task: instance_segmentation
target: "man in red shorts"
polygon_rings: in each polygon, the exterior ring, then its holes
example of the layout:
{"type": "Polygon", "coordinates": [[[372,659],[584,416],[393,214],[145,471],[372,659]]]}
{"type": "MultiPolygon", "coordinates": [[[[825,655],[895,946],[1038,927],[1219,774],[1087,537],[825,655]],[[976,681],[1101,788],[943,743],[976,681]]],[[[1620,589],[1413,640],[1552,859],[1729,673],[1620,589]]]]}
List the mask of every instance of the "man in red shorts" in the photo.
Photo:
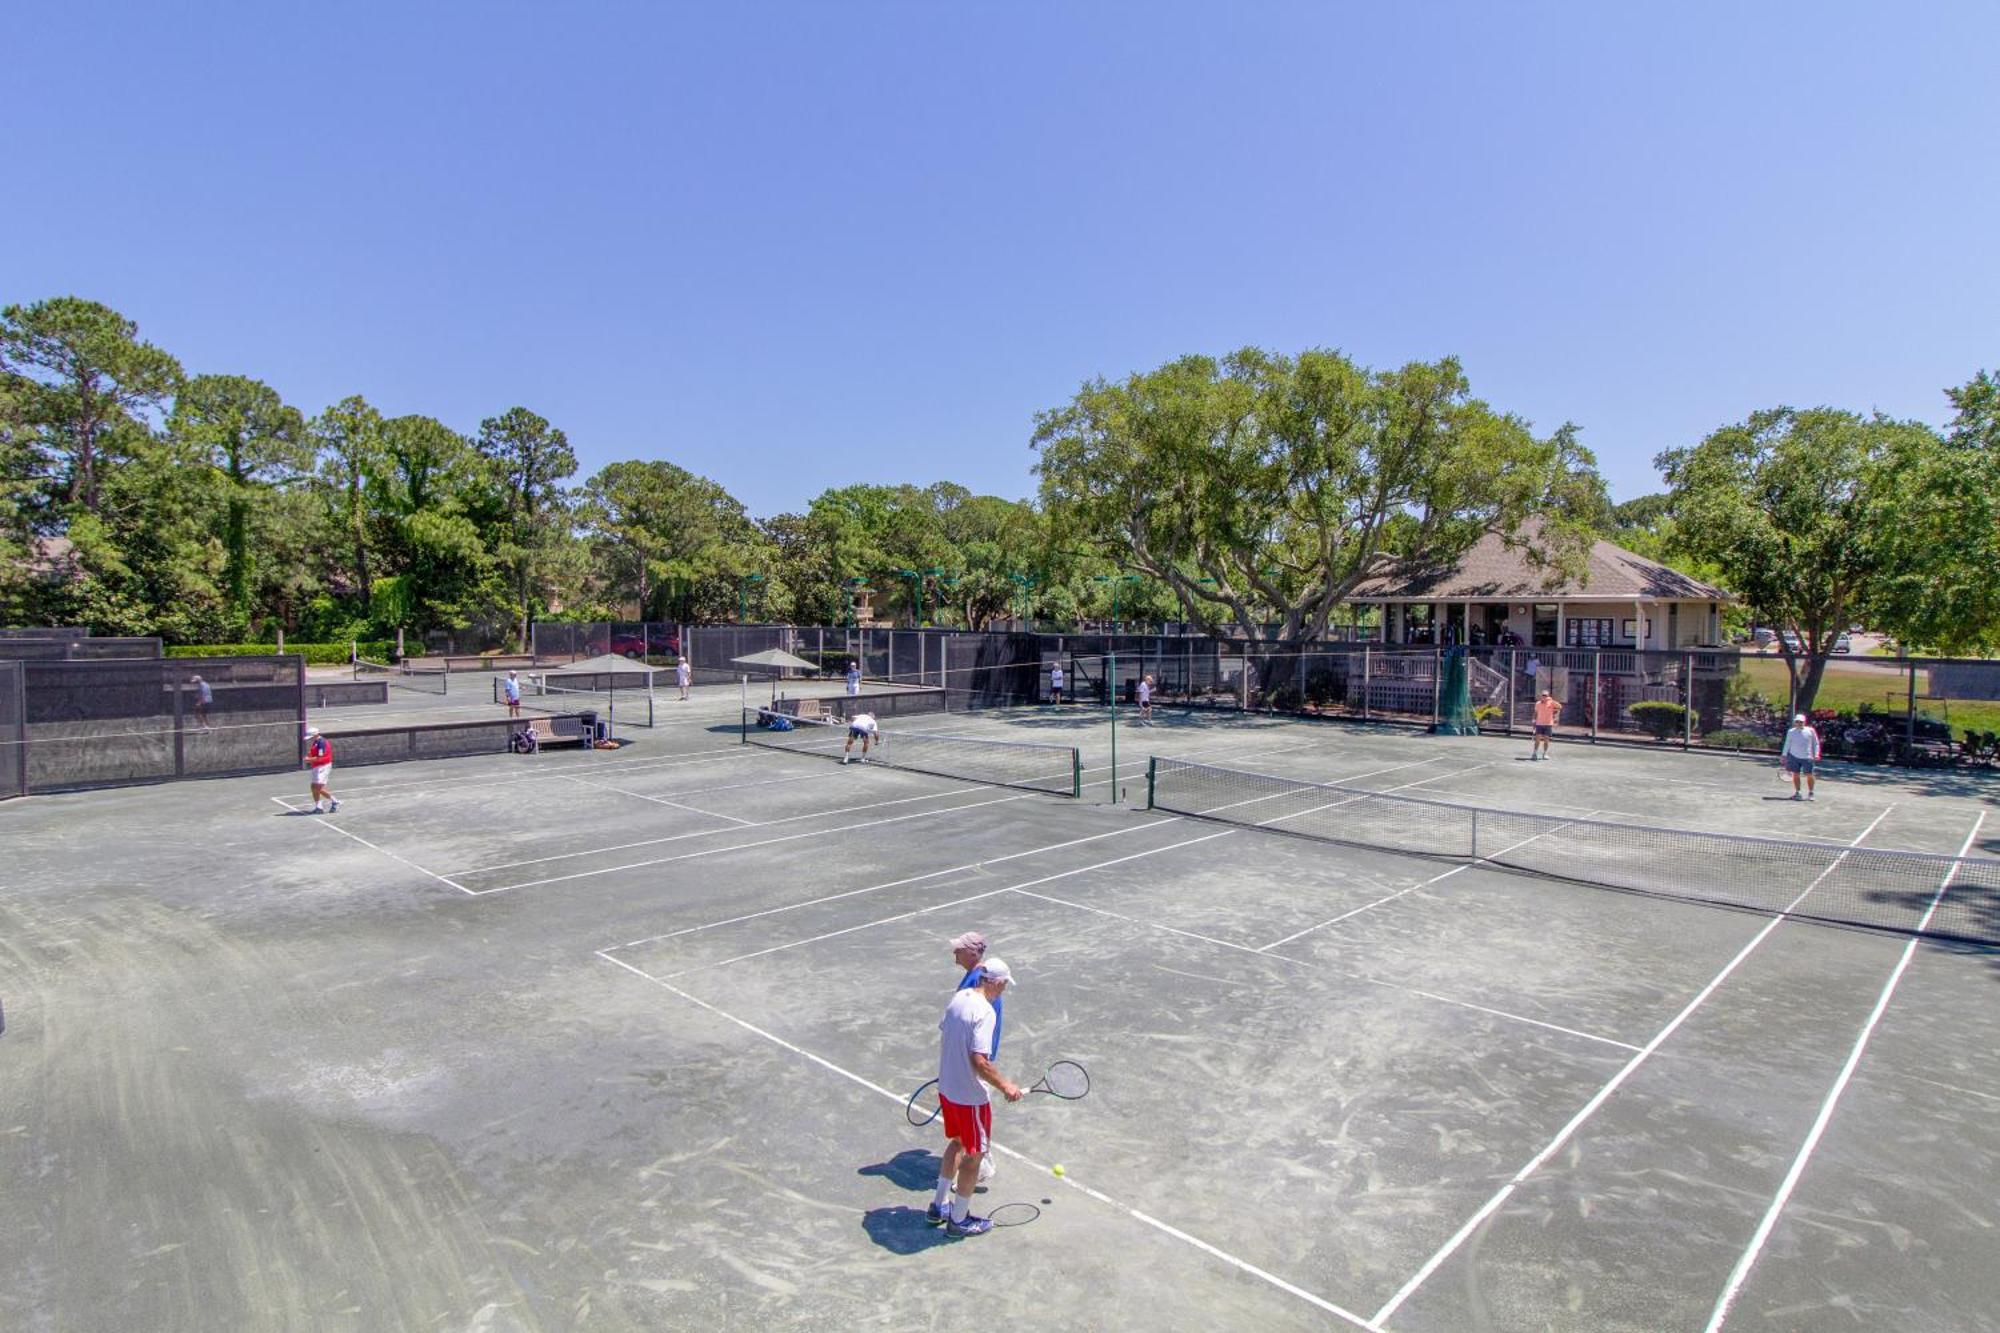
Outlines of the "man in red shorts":
{"type": "Polygon", "coordinates": [[[994,1004],[1011,984],[1011,969],[1000,959],[985,959],[978,984],[956,991],[939,1024],[941,1035],[938,1090],[947,1144],[934,1197],[925,1217],[931,1225],[944,1225],[950,1237],[981,1235],[992,1228],[990,1219],[971,1215],[970,1207],[982,1157],[990,1148],[991,1106],[987,1084],[1011,1101],[1020,1101],[1024,1091],[1000,1074],[991,1059],[996,1023],[994,1004]]]}

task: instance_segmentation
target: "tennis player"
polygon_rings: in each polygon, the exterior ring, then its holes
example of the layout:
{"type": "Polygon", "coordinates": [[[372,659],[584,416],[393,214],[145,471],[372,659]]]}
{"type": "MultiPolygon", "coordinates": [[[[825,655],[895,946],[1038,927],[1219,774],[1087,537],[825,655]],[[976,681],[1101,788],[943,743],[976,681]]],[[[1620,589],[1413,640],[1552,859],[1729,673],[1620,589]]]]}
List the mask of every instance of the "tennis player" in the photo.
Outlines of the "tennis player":
{"type": "Polygon", "coordinates": [[[323,813],[322,801],[329,802],[332,812],[338,812],[340,801],[330,793],[329,783],[333,762],[333,748],[317,727],[308,727],[306,733],[308,742],[306,761],[311,773],[310,789],[313,800],[312,813],[323,813]]]}
{"type": "Polygon", "coordinates": [[[212,686],[197,674],[190,676],[189,683],[195,689],[195,715],[199,727],[204,730],[211,729],[209,710],[213,700],[212,686]]]}
{"type": "Polygon", "coordinates": [[[1534,706],[1534,722],[1531,760],[1541,760],[1549,758],[1549,745],[1553,730],[1560,716],[1561,703],[1554,698],[1550,690],[1544,688],[1534,706]]]}
{"type": "Polygon", "coordinates": [[[1138,714],[1140,722],[1150,725],[1152,717],[1153,678],[1148,674],[1142,676],[1137,685],[1136,691],[1138,707],[1138,714]]]}
{"type": "Polygon", "coordinates": [[[971,1215],[970,1208],[981,1161],[990,1148],[991,1110],[988,1084],[1010,1101],[1020,1101],[1024,1091],[999,1072],[991,1057],[996,1021],[994,1005],[1011,983],[1011,969],[1000,959],[984,960],[980,984],[956,992],[940,1020],[939,1100],[947,1143],[933,1200],[925,1215],[929,1224],[945,1226],[947,1236],[964,1237],[983,1234],[992,1228],[990,1219],[971,1215]]]}
{"type": "Polygon", "coordinates": [[[691,672],[691,665],[686,657],[682,655],[677,662],[675,669],[675,676],[680,701],[688,701],[690,696],[691,672]]]}
{"type": "Polygon", "coordinates": [[[859,696],[862,674],[857,661],[850,660],[845,671],[845,682],[846,694],[851,697],[859,696]]]}
{"type": "Polygon", "coordinates": [[[1052,664],[1050,670],[1050,686],[1053,703],[1060,705],[1063,701],[1063,694],[1065,686],[1065,674],[1060,661],[1052,664]]]}
{"type": "Polygon", "coordinates": [[[865,762],[870,747],[878,733],[878,722],[870,712],[855,713],[849,720],[847,740],[843,749],[843,764],[847,763],[851,757],[850,753],[857,738],[862,742],[861,760],[865,762]]]}
{"type": "MultiPolygon", "coordinates": [[[[950,941],[955,962],[965,972],[956,989],[963,991],[980,985],[984,978],[983,958],[989,945],[986,937],[979,931],[969,931],[950,941]]],[[[996,998],[992,1001],[994,1012],[994,1024],[990,1056],[998,1060],[1004,1017],[1004,998],[996,998]]],[[[977,1180],[982,1184],[991,1179],[996,1168],[994,1158],[989,1154],[981,1157],[977,1180]]]]}
{"type": "Polygon", "coordinates": [[[1794,790],[1791,800],[1801,800],[1800,784],[1803,777],[1804,786],[1803,800],[1813,801],[1816,778],[1816,765],[1822,753],[1821,738],[1804,713],[1795,715],[1785,737],[1781,753],[1781,769],[1790,776],[1794,790]]]}
{"type": "Polygon", "coordinates": [[[521,699],[520,685],[517,671],[509,670],[503,685],[503,695],[510,717],[520,717],[521,699]]]}

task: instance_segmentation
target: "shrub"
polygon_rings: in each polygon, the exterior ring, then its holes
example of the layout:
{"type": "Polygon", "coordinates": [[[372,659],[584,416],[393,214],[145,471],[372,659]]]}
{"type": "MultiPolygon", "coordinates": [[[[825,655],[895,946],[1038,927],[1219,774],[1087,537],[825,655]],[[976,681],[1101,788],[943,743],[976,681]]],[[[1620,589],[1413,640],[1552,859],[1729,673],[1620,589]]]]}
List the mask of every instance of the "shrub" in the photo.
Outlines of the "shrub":
{"type": "Polygon", "coordinates": [[[1736,729],[1719,729],[1705,734],[1701,739],[1705,746],[1722,749],[1737,750],[1775,751],[1778,744],[1776,739],[1752,731],[1736,729]]]}
{"type": "Polygon", "coordinates": [[[1267,697],[1266,706],[1272,710],[1283,712],[1293,712],[1300,711],[1303,703],[1303,693],[1297,682],[1289,682],[1271,691],[1267,697]]]}
{"type": "Polygon", "coordinates": [[[1483,728],[1488,724],[1497,721],[1503,717],[1505,710],[1498,705],[1484,704],[1473,707],[1472,713],[1476,723],[1483,728]]]}
{"type": "Polygon", "coordinates": [[[1673,701],[1656,700],[1633,703],[1628,710],[1635,722],[1656,740],[1663,740],[1683,734],[1687,712],[1686,707],[1673,701]]]}
{"type": "Polygon", "coordinates": [[[1304,691],[1307,702],[1317,707],[1323,707],[1333,702],[1337,694],[1337,678],[1331,670],[1323,668],[1316,668],[1309,673],[1304,691]]]}
{"type": "MultiPolygon", "coordinates": [[[[251,656],[274,655],[280,651],[276,643],[231,643],[222,644],[178,645],[165,648],[164,655],[170,658],[191,658],[215,656],[251,656]]],[[[308,665],[346,665],[351,659],[351,642],[311,643],[287,641],[282,651],[287,654],[302,654],[308,665]]],[[[379,661],[387,661],[394,651],[394,640],[359,642],[359,655],[379,661]]]]}

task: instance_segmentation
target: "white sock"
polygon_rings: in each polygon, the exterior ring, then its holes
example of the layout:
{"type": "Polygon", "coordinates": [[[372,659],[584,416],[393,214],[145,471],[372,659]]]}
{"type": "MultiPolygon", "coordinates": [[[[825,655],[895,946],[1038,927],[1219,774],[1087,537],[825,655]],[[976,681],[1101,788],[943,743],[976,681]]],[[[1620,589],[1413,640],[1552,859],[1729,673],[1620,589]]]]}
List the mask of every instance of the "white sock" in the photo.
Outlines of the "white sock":
{"type": "Polygon", "coordinates": [[[940,1176],[936,1184],[933,1201],[933,1205],[942,1210],[953,1191],[954,1182],[951,1176],[940,1176]]]}
{"type": "Polygon", "coordinates": [[[951,1221],[963,1224],[970,1212],[970,1196],[962,1194],[955,1194],[952,1201],[951,1221]]]}

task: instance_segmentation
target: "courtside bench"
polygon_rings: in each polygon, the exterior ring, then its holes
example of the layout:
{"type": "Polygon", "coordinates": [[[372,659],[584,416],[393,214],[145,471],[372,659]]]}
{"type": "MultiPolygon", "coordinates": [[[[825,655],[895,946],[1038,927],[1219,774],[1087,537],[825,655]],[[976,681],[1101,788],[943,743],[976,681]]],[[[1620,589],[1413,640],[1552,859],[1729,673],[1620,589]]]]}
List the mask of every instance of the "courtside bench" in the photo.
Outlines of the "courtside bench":
{"type": "Polygon", "coordinates": [[[573,716],[546,716],[523,719],[527,724],[526,728],[536,736],[538,748],[546,748],[553,745],[588,745],[590,737],[580,718],[573,716]]]}

